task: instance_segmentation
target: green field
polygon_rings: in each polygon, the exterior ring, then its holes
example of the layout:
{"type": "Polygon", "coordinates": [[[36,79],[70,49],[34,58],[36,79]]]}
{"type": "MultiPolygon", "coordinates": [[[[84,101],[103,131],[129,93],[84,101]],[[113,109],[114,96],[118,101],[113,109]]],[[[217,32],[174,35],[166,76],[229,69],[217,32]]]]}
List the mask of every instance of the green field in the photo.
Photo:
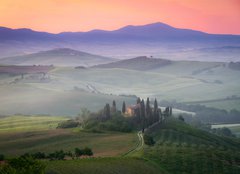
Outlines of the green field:
{"type": "Polygon", "coordinates": [[[93,159],[86,159],[70,161],[58,161],[48,162],[46,171],[50,173],[51,172],[55,172],[55,174],[65,174],[69,173],[74,174],[124,174],[164,174],[168,172],[166,172],[158,166],[146,160],[138,158],[97,158],[93,159]]]}
{"type": "Polygon", "coordinates": [[[63,117],[39,117],[17,116],[11,116],[11,117],[0,118],[0,154],[4,154],[8,157],[12,156],[21,155],[25,153],[32,153],[41,151],[47,153],[53,152],[56,150],[73,151],[76,147],[83,148],[87,146],[92,148],[95,156],[117,156],[122,154],[126,152],[135,147],[137,143],[137,136],[133,133],[119,133],[115,132],[97,133],[93,133],[83,132],[78,129],[56,129],[57,123],[67,118],[63,117]]]}
{"type": "Polygon", "coordinates": [[[69,119],[70,118],[65,117],[43,116],[25,116],[16,115],[12,116],[9,116],[1,118],[0,116],[0,134],[6,132],[15,132],[13,133],[28,131],[32,131],[56,129],[57,126],[59,122],[69,119]]]}

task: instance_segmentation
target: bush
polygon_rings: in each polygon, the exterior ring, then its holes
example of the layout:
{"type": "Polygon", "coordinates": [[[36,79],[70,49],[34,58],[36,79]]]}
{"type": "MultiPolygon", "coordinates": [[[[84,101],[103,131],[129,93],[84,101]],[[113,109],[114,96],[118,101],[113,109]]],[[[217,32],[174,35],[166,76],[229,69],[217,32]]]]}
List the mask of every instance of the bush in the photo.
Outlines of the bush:
{"type": "Polygon", "coordinates": [[[86,146],[83,150],[83,154],[88,156],[92,156],[93,154],[92,149],[91,149],[87,147],[86,146]]]}
{"type": "Polygon", "coordinates": [[[50,157],[50,160],[64,160],[64,159],[66,155],[63,150],[59,150],[61,151],[55,151],[54,153],[50,153],[48,156],[49,159],[50,157]]]}
{"type": "Polygon", "coordinates": [[[144,137],[143,135],[144,142],[146,145],[150,145],[151,146],[155,144],[154,139],[153,141],[153,137],[149,136],[151,135],[144,134],[144,137]]]}
{"type": "Polygon", "coordinates": [[[0,154],[0,161],[3,161],[5,158],[6,157],[2,154],[0,154]]]}
{"type": "Polygon", "coordinates": [[[20,158],[15,158],[8,161],[8,164],[6,164],[2,167],[1,172],[5,174],[43,174],[46,166],[41,162],[36,160],[31,157],[18,157],[20,158]]]}
{"type": "Polygon", "coordinates": [[[129,132],[130,132],[133,130],[133,126],[134,127],[129,119],[124,117],[120,114],[116,113],[117,114],[113,115],[112,116],[110,119],[102,121],[98,120],[98,118],[97,117],[87,120],[84,129],[87,130],[92,130],[95,132],[102,132],[102,130],[109,131],[129,132]]]}
{"type": "Polygon", "coordinates": [[[37,152],[37,153],[32,154],[32,157],[36,159],[45,159],[46,157],[45,153],[41,152],[37,152]]]}
{"type": "Polygon", "coordinates": [[[79,122],[72,120],[69,120],[62,122],[58,124],[57,128],[73,128],[79,126],[79,122]]]}

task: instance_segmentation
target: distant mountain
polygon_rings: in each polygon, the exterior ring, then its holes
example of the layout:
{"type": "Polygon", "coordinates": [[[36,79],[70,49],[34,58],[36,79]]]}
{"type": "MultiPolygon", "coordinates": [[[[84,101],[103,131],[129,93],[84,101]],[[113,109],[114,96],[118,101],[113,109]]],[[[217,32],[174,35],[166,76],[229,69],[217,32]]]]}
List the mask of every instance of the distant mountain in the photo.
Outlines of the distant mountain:
{"type": "Polygon", "coordinates": [[[66,41],[70,42],[75,41],[103,41],[107,42],[112,41],[137,41],[145,39],[154,41],[171,40],[177,40],[181,39],[186,41],[187,40],[199,39],[200,38],[204,39],[208,38],[223,39],[232,39],[237,38],[239,42],[240,36],[228,35],[222,35],[208,34],[203,32],[187,29],[179,29],[163,23],[158,22],[158,23],[149,24],[140,26],[134,26],[130,25],[113,31],[95,30],[90,31],[86,32],[65,32],[57,34],[53,34],[45,32],[40,32],[34,31],[30,29],[13,29],[2,27],[0,27],[0,41],[42,41],[40,42],[47,41],[59,41],[61,42],[66,41]]]}
{"type": "Polygon", "coordinates": [[[30,29],[22,28],[24,29],[12,29],[4,27],[0,27],[0,40],[1,42],[6,41],[44,41],[42,40],[47,41],[55,40],[57,39],[57,35],[45,32],[40,32],[34,31],[30,29]]]}
{"type": "Polygon", "coordinates": [[[67,66],[89,66],[116,61],[115,59],[110,58],[91,54],[84,52],[74,50],[66,48],[58,48],[60,49],[55,49],[46,51],[42,51],[37,53],[19,56],[11,57],[4,58],[0,59],[0,64],[9,65],[46,65],[67,66]]]}
{"type": "Polygon", "coordinates": [[[130,59],[122,60],[115,62],[94,66],[96,68],[120,68],[124,69],[141,70],[150,70],[158,68],[164,66],[170,65],[171,63],[171,61],[170,60],[160,59],[153,58],[149,58],[145,56],[141,56],[143,57],[138,57],[130,59]]]}
{"type": "Polygon", "coordinates": [[[227,61],[240,59],[240,57],[236,54],[232,55],[231,51],[228,51],[222,55],[215,56],[216,51],[214,50],[207,51],[207,55],[201,53],[205,53],[204,49],[213,48],[219,48],[220,51],[222,47],[227,47],[232,48],[240,46],[240,35],[230,35],[210,34],[189,29],[179,29],[163,23],[155,23],[139,26],[134,26],[130,25],[113,31],[98,30],[94,30],[86,32],[65,32],[57,34],[53,34],[45,32],[39,32],[28,29],[12,29],[0,27],[0,57],[12,56],[31,52],[35,52],[48,49],[52,49],[61,47],[65,47],[78,50],[82,50],[96,54],[123,59],[141,55],[153,56],[157,57],[161,56],[165,59],[169,59],[202,60],[211,59],[224,61],[226,59],[227,61]],[[194,50],[198,50],[202,51],[187,52],[185,51],[194,50]]]}

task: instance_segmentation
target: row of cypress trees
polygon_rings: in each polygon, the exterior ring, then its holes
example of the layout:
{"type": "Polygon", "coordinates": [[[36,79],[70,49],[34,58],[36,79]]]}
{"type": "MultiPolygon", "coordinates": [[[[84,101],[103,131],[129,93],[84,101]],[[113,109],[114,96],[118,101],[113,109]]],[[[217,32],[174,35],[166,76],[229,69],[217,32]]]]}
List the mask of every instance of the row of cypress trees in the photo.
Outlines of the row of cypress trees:
{"type": "MultiPolygon", "coordinates": [[[[152,106],[148,97],[146,101],[146,105],[144,99],[141,100],[139,97],[136,102],[136,106],[134,110],[134,115],[136,118],[136,122],[141,125],[142,129],[143,129],[157,122],[162,122],[165,117],[172,115],[172,108],[167,106],[163,112],[158,106],[158,103],[156,97],[152,106]]],[[[113,115],[118,112],[122,112],[123,115],[126,111],[126,104],[123,100],[122,109],[121,111],[117,111],[116,103],[115,100],[113,100],[112,105],[111,107],[108,103],[104,106],[103,115],[107,120],[111,118],[111,115],[113,115]]]]}

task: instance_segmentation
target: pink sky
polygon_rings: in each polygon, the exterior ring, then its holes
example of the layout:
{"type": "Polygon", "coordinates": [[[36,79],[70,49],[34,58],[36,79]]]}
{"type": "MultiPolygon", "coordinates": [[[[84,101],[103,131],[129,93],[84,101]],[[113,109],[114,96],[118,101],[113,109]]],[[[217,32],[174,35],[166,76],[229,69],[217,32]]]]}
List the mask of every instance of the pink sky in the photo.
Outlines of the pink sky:
{"type": "Polygon", "coordinates": [[[188,28],[202,31],[210,33],[233,34],[240,34],[240,0],[0,0],[0,26],[3,26],[13,28],[29,28],[40,31],[45,31],[55,33],[66,31],[86,31],[94,29],[114,30],[127,25],[140,25],[158,22],[163,22],[178,28],[188,28]]]}

